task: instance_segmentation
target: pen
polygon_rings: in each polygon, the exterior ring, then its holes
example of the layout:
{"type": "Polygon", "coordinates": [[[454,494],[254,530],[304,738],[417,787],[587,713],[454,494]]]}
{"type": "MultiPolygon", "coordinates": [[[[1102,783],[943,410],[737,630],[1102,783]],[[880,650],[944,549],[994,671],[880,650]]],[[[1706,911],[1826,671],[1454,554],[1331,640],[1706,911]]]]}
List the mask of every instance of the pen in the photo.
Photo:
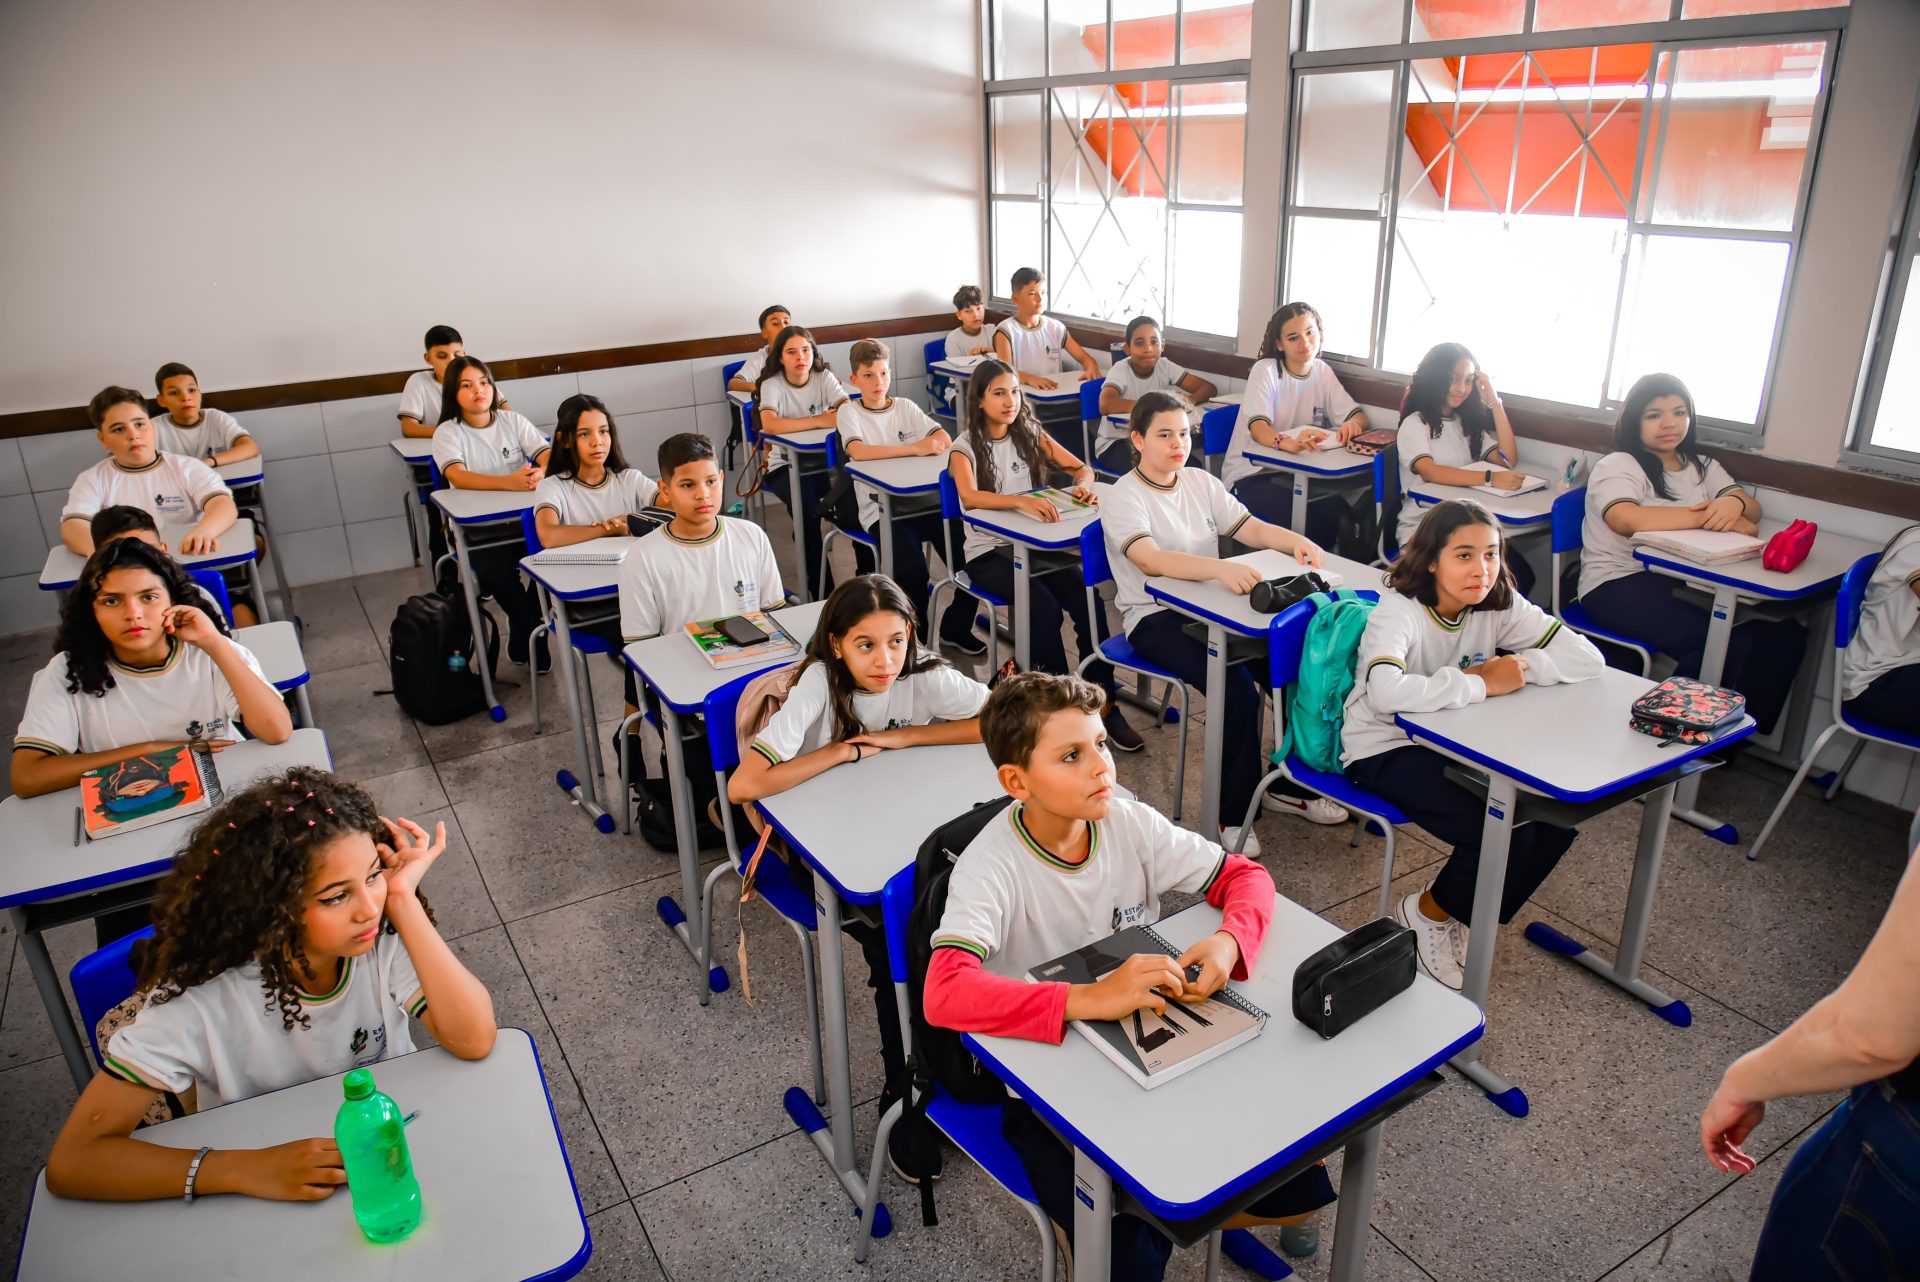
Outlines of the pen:
{"type": "Polygon", "coordinates": [[[74,826],[73,847],[79,847],[84,831],[84,814],[81,806],[76,805],[74,809],[74,826]]]}

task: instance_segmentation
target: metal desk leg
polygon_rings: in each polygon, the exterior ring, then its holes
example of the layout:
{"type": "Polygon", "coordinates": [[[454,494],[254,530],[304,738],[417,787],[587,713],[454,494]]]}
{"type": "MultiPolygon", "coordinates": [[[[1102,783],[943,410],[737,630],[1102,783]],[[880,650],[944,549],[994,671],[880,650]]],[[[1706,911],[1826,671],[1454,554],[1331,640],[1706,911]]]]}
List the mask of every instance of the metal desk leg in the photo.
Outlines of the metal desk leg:
{"type": "Polygon", "coordinates": [[[409,483],[403,494],[403,517],[407,526],[413,563],[418,566],[420,562],[420,550],[418,533],[412,508],[415,501],[415,488],[411,478],[411,468],[409,467],[409,483]]]}
{"type": "Polygon", "coordinates": [[[1030,565],[1031,551],[1018,541],[1009,544],[1014,561],[1014,578],[1013,619],[1016,665],[1021,672],[1030,671],[1032,666],[1031,587],[1030,565]]]}
{"type": "Polygon", "coordinates": [[[1075,1185],[1073,1251],[1074,1276],[1077,1282],[1107,1282],[1111,1274],[1111,1226],[1113,1214],[1111,1177],[1094,1161],[1076,1148],[1074,1155],[1074,1175],[1075,1185]]]}
{"type": "Polygon", "coordinates": [[[1207,716],[1203,737],[1203,795],[1200,828],[1201,835],[1208,840],[1215,840],[1221,828],[1219,788],[1224,746],[1224,704],[1227,679],[1227,640],[1223,627],[1209,622],[1207,633],[1206,688],[1205,692],[1207,716]]]}
{"type": "Polygon", "coordinates": [[[881,573],[890,579],[894,574],[892,529],[893,517],[892,495],[885,489],[876,487],[880,516],[877,531],[879,539],[878,559],[881,573]]]}
{"type": "Polygon", "coordinates": [[[1294,471],[1290,474],[1292,478],[1292,506],[1290,518],[1290,526],[1293,532],[1304,535],[1307,528],[1307,512],[1311,479],[1307,473],[1300,471],[1294,471]]]}
{"type": "Polygon", "coordinates": [[[575,668],[577,656],[572,643],[568,604],[557,596],[551,597],[559,671],[567,690],[578,773],[578,777],[563,769],[556,772],[556,781],[590,816],[600,832],[611,835],[616,823],[599,802],[595,788],[593,764],[589,744],[589,736],[597,732],[590,707],[583,710],[580,675],[575,668]]]}
{"type": "Polygon", "coordinates": [[[300,728],[315,728],[317,724],[310,703],[308,688],[310,681],[310,680],[294,688],[293,694],[300,719],[299,724],[300,728]]]}
{"type": "Polygon", "coordinates": [[[255,609],[260,623],[272,622],[272,614],[259,567],[259,559],[257,554],[246,563],[248,582],[255,600],[255,609]]]}
{"type": "MultiPolygon", "coordinates": [[[[1715,587],[1699,677],[1702,682],[1716,685],[1721,683],[1737,611],[1737,599],[1731,587],[1720,585],[1715,587]]],[[[1731,824],[1696,809],[1701,775],[1695,774],[1680,782],[1674,800],[1673,816],[1704,831],[1710,837],[1729,846],[1739,841],[1737,829],[1731,824]]]]}
{"type": "Polygon", "coordinates": [[[1835,603],[1830,600],[1802,616],[1808,637],[1802,661],[1791,687],[1788,705],[1779,730],[1781,738],[1779,751],[1780,763],[1790,769],[1797,769],[1805,751],[1807,726],[1824,651],[1831,643],[1835,603]]]}
{"type": "Polygon", "coordinates": [[[808,571],[805,531],[803,477],[799,456],[787,453],[789,471],[790,515],[792,519],[798,584],[797,590],[799,602],[812,600],[808,589],[812,581],[808,571]]]}
{"type": "MultiPolygon", "coordinates": [[[[256,535],[264,545],[270,544],[271,528],[264,492],[264,480],[258,486],[253,506],[256,512],[256,535]]],[[[280,586],[281,599],[289,619],[298,618],[290,585],[276,559],[272,567],[274,576],[280,586]]],[[[264,560],[264,555],[256,554],[256,562],[264,560]]],[[[261,618],[265,621],[264,611],[261,618]]]]}
{"type": "Polygon", "coordinates": [[[94,1074],[94,1064],[82,1044],[67,1007],[64,992],[41,933],[30,926],[24,909],[17,906],[8,910],[57,1042],[77,1088],[83,1090],[94,1074]]]}
{"type": "Polygon", "coordinates": [[[457,521],[449,521],[459,578],[476,647],[476,655],[481,661],[477,664],[485,698],[492,721],[503,722],[506,718],[506,711],[495,696],[490,665],[485,662],[486,647],[475,576],[468,549],[465,527],[457,521]]]}
{"type": "MultiPolygon", "coordinates": [[[[660,701],[661,731],[667,759],[671,803],[682,882],[682,894],[687,909],[696,914],[703,914],[703,900],[695,838],[695,820],[683,752],[678,714],[664,700],[660,701]]],[[[709,1004],[710,992],[727,990],[729,981],[724,968],[712,965],[707,953],[710,932],[704,919],[689,923],[686,911],[670,896],[661,896],[655,909],[668,928],[677,934],[697,964],[699,1001],[702,1006],[709,1004]]]]}
{"type": "MultiPolygon", "coordinates": [[[[1481,852],[1475,887],[1463,995],[1485,1010],[1499,923],[1499,915],[1509,857],[1517,790],[1512,780],[1494,774],[1490,776],[1481,852]]],[[[1514,1117],[1526,1117],[1529,1105],[1523,1092],[1478,1061],[1484,1038],[1465,1049],[1451,1061],[1456,1069],[1481,1088],[1497,1106],[1514,1117]]]]}
{"type": "Polygon", "coordinates": [[[1334,1282],[1360,1282],[1364,1274],[1381,1139],[1381,1127],[1377,1124],[1353,1136],[1345,1146],[1329,1281],[1334,1282]]]}

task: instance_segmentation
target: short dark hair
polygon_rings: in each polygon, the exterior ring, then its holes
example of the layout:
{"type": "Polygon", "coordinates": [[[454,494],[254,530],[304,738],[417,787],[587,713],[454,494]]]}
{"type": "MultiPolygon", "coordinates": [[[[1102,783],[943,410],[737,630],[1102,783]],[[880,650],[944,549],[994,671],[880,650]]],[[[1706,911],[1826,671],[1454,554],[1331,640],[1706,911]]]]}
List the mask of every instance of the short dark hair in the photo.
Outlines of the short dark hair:
{"type": "Polygon", "coordinates": [[[979,719],[982,741],[995,768],[1005,765],[1029,766],[1045,722],[1056,713],[1073,710],[1099,715],[1107,698],[1099,687],[1080,677],[1033,671],[1015,675],[996,686],[980,710],[979,719]]]}
{"type": "Polygon", "coordinates": [[[1017,291],[1031,284],[1043,281],[1044,277],[1039,269],[1031,267],[1021,267],[1014,272],[1011,279],[1011,287],[1013,291],[1017,291]]]}
{"type": "Polygon", "coordinates": [[[764,329],[770,317],[776,313],[783,313],[791,317],[792,313],[790,308],[781,304],[771,304],[764,308],[757,317],[756,330],[764,329]]]}
{"type": "Polygon", "coordinates": [[[964,308],[982,304],[984,300],[981,288],[976,285],[964,285],[957,290],[953,296],[953,305],[956,311],[964,308]]]}
{"type": "Polygon", "coordinates": [[[465,345],[459,331],[450,326],[442,325],[434,325],[426,331],[423,350],[430,350],[434,347],[455,344],[465,345]]]}
{"type": "Polygon", "coordinates": [[[120,536],[137,531],[159,532],[154,516],[144,509],[129,505],[112,505],[101,509],[93,515],[90,521],[90,535],[96,548],[120,536]]]}
{"type": "Polygon", "coordinates": [[[668,482],[677,468],[691,463],[715,459],[715,451],[710,438],[698,433],[681,433],[669,437],[660,444],[657,453],[659,480],[662,485],[668,482]]]}
{"type": "Polygon", "coordinates": [[[110,385],[94,395],[89,402],[87,408],[88,417],[93,427],[98,431],[102,426],[106,412],[114,406],[127,403],[135,404],[146,410],[145,397],[132,389],[117,385],[110,385]]]}
{"type": "Polygon", "coordinates": [[[1158,330],[1162,327],[1154,317],[1142,315],[1136,317],[1129,321],[1126,327],[1124,341],[1129,344],[1136,331],[1143,327],[1151,327],[1158,330]]]}
{"type": "Polygon", "coordinates": [[[1501,562],[1498,580],[1478,608],[1503,611],[1512,605],[1517,589],[1508,555],[1506,534],[1489,510],[1474,500],[1447,500],[1427,511],[1386,575],[1386,587],[1430,606],[1439,604],[1432,565],[1444,550],[1452,533],[1464,526],[1477,524],[1492,527],[1500,541],[1501,562]]]}
{"type": "Polygon", "coordinates": [[[170,362],[159,367],[154,377],[156,392],[164,390],[164,383],[171,378],[184,375],[198,381],[194,371],[183,363],[175,362],[170,362]]]}
{"type": "Polygon", "coordinates": [[[884,343],[875,339],[861,339],[852,345],[849,355],[849,372],[856,373],[866,366],[883,361],[890,361],[891,352],[884,343]]]}

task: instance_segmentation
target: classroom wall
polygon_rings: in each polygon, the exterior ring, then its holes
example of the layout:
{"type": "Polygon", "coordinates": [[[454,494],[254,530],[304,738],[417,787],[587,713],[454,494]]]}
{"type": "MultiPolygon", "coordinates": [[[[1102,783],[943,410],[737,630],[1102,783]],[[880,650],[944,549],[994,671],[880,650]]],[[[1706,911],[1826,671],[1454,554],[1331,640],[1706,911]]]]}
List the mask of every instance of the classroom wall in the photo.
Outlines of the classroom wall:
{"type": "Polygon", "coordinates": [[[675,3],[670,0],[580,0],[566,4],[345,0],[301,6],[252,0],[9,0],[0,6],[0,154],[8,187],[0,217],[0,413],[79,404],[109,381],[142,386],[161,362],[187,360],[209,390],[397,370],[415,362],[428,324],[455,323],[477,354],[517,357],[740,332],[773,296],[817,324],[945,311],[954,286],[982,274],[981,103],[976,0],[675,3]]]}

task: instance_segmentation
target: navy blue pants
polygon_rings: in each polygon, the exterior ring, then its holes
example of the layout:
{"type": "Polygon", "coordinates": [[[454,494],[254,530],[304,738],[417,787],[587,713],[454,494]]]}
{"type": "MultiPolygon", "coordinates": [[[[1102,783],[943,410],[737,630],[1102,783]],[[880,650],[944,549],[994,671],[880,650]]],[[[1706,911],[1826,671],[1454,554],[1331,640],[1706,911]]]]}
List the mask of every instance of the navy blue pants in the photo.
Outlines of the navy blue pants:
{"type": "MultiPolygon", "coordinates": [[[[926,546],[940,547],[943,535],[940,514],[936,511],[903,518],[896,515],[891,524],[893,579],[914,604],[919,616],[920,639],[925,643],[930,617],[931,571],[926,553],[926,546]]],[[[947,640],[970,638],[979,606],[973,597],[956,587],[954,598],[943,613],[941,631],[947,640]]],[[[856,567],[862,575],[879,572],[878,555],[862,543],[855,542],[856,567]]],[[[864,531],[876,539],[880,538],[878,523],[864,531]]]]}
{"type": "Polygon", "coordinates": [[[1850,714],[1883,727],[1910,735],[1920,735],[1920,662],[1885,671],[1857,696],[1846,701],[1846,709],[1850,714]]]}
{"type": "MultiPolygon", "coordinates": [[[[1292,475],[1273,471],[1244,478],[1233,487],[1233,493],[1254,516],[1280,528],[1291,529],[1293,504],[1292,475]]],[[[1309,499],[1305,534],[1318,546],[1331,552],[1338,544],[1341,530],[1351,511],[1347,501],[1339,495],[1324,492],[1309,499]]]]}
{"type": "MultiPolygon", "coordinates": [[[[763,481],[763,488],[786,504],[793,519],[800,523],[806,558],[808,583],[801,585],[789,585],[792,590],[802,590],[810,596],[818,579],[822,558],[821,503],[832,482],[832,475],[825,470],[807,471],[800,482],[801,502],[795,506],[791,490],[794,467],[780,466],[767,473],[763,481]]],[[[831,591],[834,581],[830,569],[825,579],[826,587],[831,591]]]]}

